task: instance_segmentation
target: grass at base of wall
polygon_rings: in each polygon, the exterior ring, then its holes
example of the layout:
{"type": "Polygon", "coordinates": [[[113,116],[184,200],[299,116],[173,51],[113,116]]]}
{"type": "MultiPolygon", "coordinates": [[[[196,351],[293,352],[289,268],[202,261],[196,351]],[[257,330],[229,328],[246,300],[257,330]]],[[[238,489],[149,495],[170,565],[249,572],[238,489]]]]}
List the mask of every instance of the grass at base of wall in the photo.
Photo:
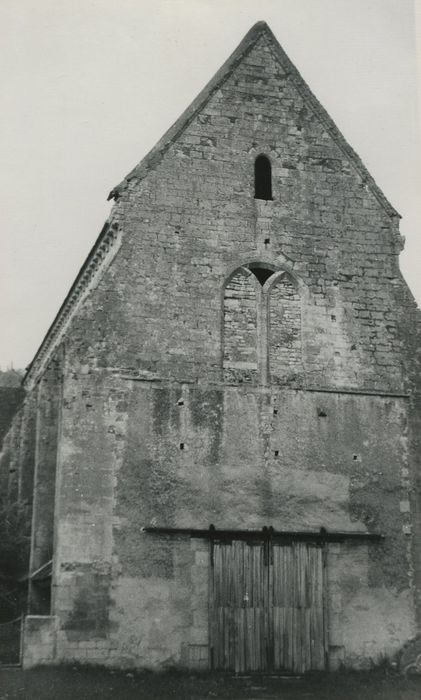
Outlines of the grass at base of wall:
{"type": "Polygon", "coordinates": [[[0,700],[58,700],[126,700],[163,700],[178,698],[182,700],[205,700],[222,698],[232,700],[257,700],[261,698],[267,700],[344,700],[418,700],[421,696],[421,677],[410,677],[406,680],[381,669],[368,672],[355,672],[345,671],[336,673],[312,675],[299,678],[288,678],[261,676],[241,677],[218,673],[195,674],[176,672],[155,673],[149,672],[112,671],[104,668],[81,666],[64,666],[60,667],[42,667],[30,670],[0,668],[0,700]]]}

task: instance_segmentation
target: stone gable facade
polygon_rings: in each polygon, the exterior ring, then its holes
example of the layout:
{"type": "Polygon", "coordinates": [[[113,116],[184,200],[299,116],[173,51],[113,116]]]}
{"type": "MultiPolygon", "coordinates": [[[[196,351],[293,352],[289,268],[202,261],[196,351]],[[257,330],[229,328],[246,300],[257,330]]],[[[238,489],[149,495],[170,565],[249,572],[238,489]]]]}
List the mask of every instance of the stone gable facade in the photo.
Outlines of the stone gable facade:
{"type": "Polygon", "coordinates": [[[418,633],[421,622],[420,487],[421,430],[420,369],[421,316],[399,270],[399,217],[290,62],[266,24],[258,22],[199,97],[145,159],[109,195],[116,200],[112,213],[26,375],[26,400],[19,414],[21,470],[33,477],[10,474],[9,484],[34,482],[30,596],[24,643],[26,665],[73,660],[126,667],[304,671],[345,665],[361,668],[385,656],[392,657],[418,633]]]}

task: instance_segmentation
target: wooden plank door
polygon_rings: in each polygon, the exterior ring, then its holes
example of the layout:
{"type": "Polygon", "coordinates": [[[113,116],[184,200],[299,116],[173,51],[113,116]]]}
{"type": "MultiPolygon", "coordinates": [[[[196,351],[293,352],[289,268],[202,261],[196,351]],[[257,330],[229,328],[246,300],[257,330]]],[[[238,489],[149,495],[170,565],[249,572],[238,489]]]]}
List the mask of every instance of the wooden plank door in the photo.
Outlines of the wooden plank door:
{"type": "Polygon", "coordinates": [[[213,668],[238,672],[267,671],[280,671],[298,673],[325,668],[324,582],[322,548],[315,544],[298,542],[290,544],[234,540],[230,542],[214,542],[210,583],[210,648],[213,668]]]}
{"type": "Polygon", "coordinates": [[[233,542],[213,543],[213,567],[211,567],[210,604],[210,643],[213,668],[238,672],[264,671],[268,669],[268,575],[269,569],[265,562],[265,544],[261,542],[249,542],[242,540],[233,540],[233,542]]]}
{"type": "Polygon", "coordinates": [[[271,571],[270,576],[271,584],[270,599],[273,658],[273,670],[279,670],[300,673],[310,670],[321,670],[325,668],[324,582],[322,547],[313,544],[297,542],[290,545],[274,544],[271,559],[271,571]]]}

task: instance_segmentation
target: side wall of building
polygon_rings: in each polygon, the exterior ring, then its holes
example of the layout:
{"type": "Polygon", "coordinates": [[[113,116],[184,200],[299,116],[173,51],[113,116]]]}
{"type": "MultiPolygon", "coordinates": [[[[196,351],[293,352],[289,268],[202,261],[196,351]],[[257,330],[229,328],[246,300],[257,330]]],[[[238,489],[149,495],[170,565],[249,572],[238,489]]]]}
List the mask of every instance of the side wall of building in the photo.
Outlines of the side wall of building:
{"type": "Polygon", "coordinates": [[[408,445],[408,472],[404,474],[410,492],[412,540],[412,559],[414,590],[418,630],[421,631],[421,549],[419,545],[421,541],[421,312],[408,289],[396,290],[403,306],[403,312],[399,320],[398,331],[400,335],[404,340],[404,349],[403,358],[410,391],[410,398],[408,404],[408,432],[404,435],[408,445]]]}
{"type": "MultiPolygon", "coordinates": [[[[56,503],[56,482],[57,460],[62,407],[62,387],[63,359],[61,350],[50,362],[39,381],[36,391],[36,433],[31,544],[31,552],[29,566],[30,577],[53,559],[54,547],[56,503]]],[[[30,578],[28,610],[30,614],[49,614],[51,607],[51,581],[43,579],[40,581],[30,578]]]]}
{"type": "MultiPolygon", "coordinates": [[[[28,555],[25,568],[18,572],[22,582],[28,580],[28,611],[32,614],[50,614],[51,582],[48,576],[40,581],[32,581],[32,575],[52,559],[54,546],[55,488],[57,453],[61,407],[62,359],[60,350],[50,361],[36,385],[26,393],[24,400],[19,410],[15,415],[9,430],[4,439],[4,447],[0,464],[0,474],[3,502],[26,510],[26,516],[21,519],[22,527],[28,522],[28,533],[21,531],[21,535],[27,534],[29,540],[28,555]]],[[[17,556],[20,568],[25,565],[20,551],[17,556]]]]}

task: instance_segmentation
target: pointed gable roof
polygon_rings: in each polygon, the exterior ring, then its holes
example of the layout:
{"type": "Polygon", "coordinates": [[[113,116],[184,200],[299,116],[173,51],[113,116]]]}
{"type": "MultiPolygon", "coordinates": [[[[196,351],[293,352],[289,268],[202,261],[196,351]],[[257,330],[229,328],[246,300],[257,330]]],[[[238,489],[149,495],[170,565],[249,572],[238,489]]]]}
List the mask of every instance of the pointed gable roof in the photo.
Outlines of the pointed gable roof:
{"type": "Polygon", "coordinates": [[[118,199],[132,180],[142,180],[150,170],[157,166],[169,148],[203,108],[213,95],[231,75],[237,66],[256,44],[261,37],[265,36],[276,58],[292,82],[302,98],[318,117],[331,137],[349,160],[362,179],[388,214],[392,217],[401,217],[385,196],[372,177],[357,154],[348,143],[330,116],[317,99],[308,86],[281,46],[266,22],[260,20],[249,31],[228,59],[190,105],[142,160],[109,194],[108,199],[118,199]]]}

